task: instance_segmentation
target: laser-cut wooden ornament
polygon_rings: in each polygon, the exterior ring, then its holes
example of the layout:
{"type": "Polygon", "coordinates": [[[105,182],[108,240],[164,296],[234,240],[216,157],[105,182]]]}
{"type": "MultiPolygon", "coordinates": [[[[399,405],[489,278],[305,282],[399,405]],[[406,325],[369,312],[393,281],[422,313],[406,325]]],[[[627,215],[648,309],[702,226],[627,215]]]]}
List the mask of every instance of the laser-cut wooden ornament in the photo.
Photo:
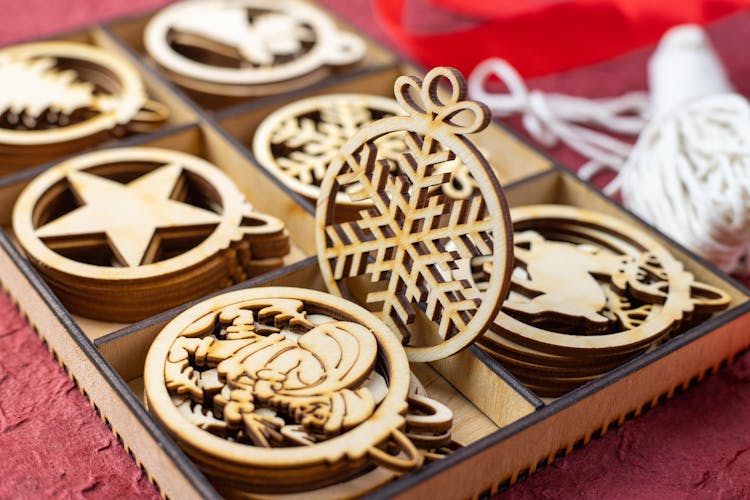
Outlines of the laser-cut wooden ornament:
{"type": "Polygon", "coordinates": [[[419,448],[426,450],[425,455],[433,459],[440,451],[454,444],[451,438],[451,430],[453,422],[453,415],[451,410],[445,405],[429,396],[426,390],[417,377],[412,372],[408,399],[409,409],[406,418],[406,433],[410,440],[419,448]]]}
{"type": "Polygon", "coordinates": [[[135,321],[282,265],[289,248],[288,236],[282,221],[254,210],[228,177],[208,162],[188,154],[157,148],[120,148],[86,154],[61,163],[33,180],[18,198],[13,210],[13,230],[26,255],[71,312],[95,319],[120,322],[135,321]]]}
{"type": "Polygon", "coordinates": [[[162,105],[148,99],[137,69],[121,58],[94,46],[72,42],[39,42],[13,46],[0,50],[0,86],[3,90],[0,96],[0,174],[31,163],[43,163],[65,154],[90,146],[111,136],[120,136],[127,133],[148,131],[163,124],[170,112],[162,105]]]}
{"type": "Polygon", "coordinates": [[[328,15],[309,3],[296,0],[191,0],[168,6],[151,19],[144,33],[144,44],[151,57],[167,72],[169,77],[181,86],[207,94],[230,96],[266,95],[308,85],[329,76],[331,66],[345,66],[361,60],[366,55],[366,45],[360,37],[351,33],[340,31],[328,15]]]}
{"type": "MultiPolygon", "coordinates": [[[[362,128],[383,117],[406,114],[396,100],[375,95],[359,94],[332,94],[316,96],[292,102],[269,114],[258,127],[253,137],[253,152],[259,163],[290,188],[315,203],[320,195],[320,186],[326,170],[344,144],[362,128]]],[[[473,195],[478,191],[478,187],[468,170],[457,158],[442,166],[451,173],[450,181],[440,185],[439,189],[450,198],[463,199],[473,195]]],[[[392,174],[397,174],[408,150],[405,140],[405,132],[393,132],[375,140],[380,159],[388,161],[392,174]]],[[[363,202],[354,202],[347,192],[340,191],[336,198],[339,210],[356,214],[363,206],[363,202]]]]}
{"type": "Polygon", "coordinates": [[[358,299],[376,311],[395,333],[400,334],[411,361],[430,361],[448,356],[466,347],[492,323],[507,292],[512,258],[510,251],[511,232],[506,204],[495,174],[467,136],[485,128],[489,122],[489,113],[485,105],[465,100],[465,83],[459,72],[448,68],[435,68],[426,75],[424,82],[414,77],[400,77],[395,83],[395,95],[407,115],[383,118],[360,130],[343,146],[329,167],[321,185],[321,195],[317,203],[316,224],[319,265],[329,290],[335,294],[358,299]],[[445,164],[457,158],[464,164],[479,187],[479,195],[461,200],[448,200],[438,188],[451,180],[445,164]],[[490,257],[493,267],[487,288],[482,293],[467,279],[453,279],[450,270],[481,255],[490,257]],[[406,132],[405,140],[408,151],[403,154],[401,175],[391,176],[388,162],[381,161],[377,139],[392,132],[406,132]],[[339,222],[337,199],[340,192],[347,192],[353,201],[365,204],[357,220],[339,222]],[[446,99],[438,97],[438,88],[442,81],[451,87],[446,99]]]}
{"type": "MultiPolygon", "coordinates": [[[[542,395],[557,395],[596,378],[694,321],[702,319],[729,306],[730,296],[721,289],[697,281],[661,244],[639,229],[611,216],[574,207],[558,205],[537,205],[513,208],[515,268],[511,280],[511,291],[495,321],[479,343],[524,382],[542,395]]],[[[481,281],[487,258],[473,261],[473,280],[481,281]]]]}
{"type": "MultiPolygon", "coordinates": [[[[450,439],[453,416],[450,409],[436,400],[431,398],[417,377],[411,373],[408,395],[409,408],[406,415],[406,435],[419,450],[425,464],[442,459],[462,446],[450,439]]],[[[228,486],[218,485],[218,491],[228,498],[251,498],[259,500],[277,500],[282,498],[288,500],[327,500],[333,498],[350,499],[359,498],[396,479],[400,474],[396,471],[377,464],[365,472],[361,472],[352,478],[320,488],[309,489],[294,493],[287,492],[274,494],[242,491],[228,486]]],[[[376,400],[380,400],[387,391],[387,385],[383,376],[368,380],[368,389],[381,396],[376,396],[376,400]]],[[[406,454],[402,451],[399,457],[406,458],[406,454]]]]}
{"type": "Polygon", "coordinates": [[[401,473],[420,467],[423,458],[403,432],[410,382],[409,366],[403,348],[385,325],[365,309],[329,294],[297,288],[267,287],[226,293],[197,304],[174,319],[159,334],[149,350],[144,371],[147,406],[203,471],[218,483],[247,491],[278,493],[314,489],[348,479],[376,465],[401,473]]]}

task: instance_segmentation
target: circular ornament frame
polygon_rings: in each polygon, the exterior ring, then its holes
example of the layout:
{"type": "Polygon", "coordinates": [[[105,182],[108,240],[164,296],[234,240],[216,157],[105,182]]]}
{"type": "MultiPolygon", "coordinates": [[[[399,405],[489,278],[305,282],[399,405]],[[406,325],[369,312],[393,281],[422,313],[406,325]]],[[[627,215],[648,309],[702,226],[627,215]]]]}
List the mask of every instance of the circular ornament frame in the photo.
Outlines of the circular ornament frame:
{"type": "Polygon", "coordinates": [[[180,152],[158,148],[142,147],[132,147],[106,150],[85,154],[63,162],[37,177],[26,187],[17,200],[13,212],[13,226],[15,234],[23,248],[33,261],[52,269],[88,280],[129,281],[151,279],[194,267],[227,247],[238,236],[243,215],[247,212],[247,203],[241,193],[227,176],[211,163],[198,157],[180,152]],[[220,221],[214,231],[197,246],[178,256],[154,263],[132,267],[108,267],[89,264],[66,258],[48,247],[37,237],[33,219],[39,201],[49,190],[62,181],[72,172],[80,172],[119,162],[132,162],[154,164],[155,168],[165,165],[176,164],[186,171],[197,176],[218,194],[222,211],[220,221]]]}
{"type": "Polygon", "coordinates": [[[151,121],[158,123],[169,112],[161,106],[148,100],[142,81],[137,69],[125,60],[102,49],[81,43],[73,42],[35,42],[13,46],[0,50],[0,58],[15,62],[20,61],[31,61],[42,58],[78,60],[87,71],[93,74],[100,73],[102,82],[91,81],[92,85],[107,82],[108,90],[117,92],[114,96],[116,104],[113,108],[100,113],[91,118],[75,124],[44,130],[11,130],[0,127],[0,144],[15,147],[45,146],[79,141],[133,121],[143,109],[145,118],[144,123],[151,121]],[[155,107],[150,112],[143,107],[150,105],[155,107]]]}
{"type": "Polygon", "coordinates": [[[289,235],[282,220],[254,210],[231,180],[219,169],[203,159],[184,153],[158,148],[134,147],[103,150],[78,156],[54,166],[33,180],[17,198],[12,217],[14,232],[27,257],[70,311],[85,317],[110,322],[134,322],[281,266],[290,249],[289,235]]]}
{"type": "Polygon", "coordinates": [[[274,92],[277,84],[296,86],[294,82],[301,79],[308,85],[327,76],[328,72],[318,71],[326,67],[351,64],[363,58],[366,53],[365,42],[357,35],[340,31],[331,18],[323,11],[308,3],[297,0],[189,0],[174,4],[163,9],[150,20],[144,32],[144,44],[148,53],[180,85],[203,93],[233,96],[247,96],[274,92]],[[241,8],[256,10],[260,9],[285,16],[308,26],[315,34],[315,42],[311,49],[294,60],[270,67],[226,68],[203,63],[178,54],[168,43],[168,34],[179,19],[191,16],[200,17],[200,11],[209,8],[221,10],[241,8]]]}
{"type": "Polygon", "coordinates": [[[466,136],[484,129],[490,122],[490,111],[482,104],[466,100],[466,83],[456,69],[439,67],[430,71],[424,79],[402,76],[395,83],[394,94],[407,115],[383,118],[362,129],[345,144],[331,163],[322,182],[316,213],[316,232],[319,265],[329,292],[347,298],[353,297],[346,279],[369,274],[373,282],[387,282],[388,290],[367,293],[366,302],[381,302],[389,309],[378,313],[394,332],[401,335],[410,361],[425,362],[444,358],[467,347],[491,325],[508,291],[512,264],[512,228],[506,202],[496,176],[484,157],[466,136]],[[388,175],[387,166],[377,161],[376,139],[386,134],[406,130],[411,171],[395,177],[388,175]],[[450,180],[450,172],[439,172],[439,165],[457,157],[467,168],[479,187],[480,195],[469,199],[448,201],[433,188],[450,180]],[[450,271],[457,259],[469,260],[479,254],[491,255],[494,268],[487,291],[482,294],[465,279],[451,278],[450,271]],[[343,184],[366,181],[367,185],[354,200],[374,204],[359,213],[364,219],[336,223],[337,197],[343,184]],[[423,345],[408,345],[408,338],[415,332],[428,337],[423,345]],[[427,317],[428,327],[415,317],[421,313],[427,317]],[[447,94],[441,91],[441,83],[447,83],[447,94]],[[446,239],[454,248],[447,248],[446,239]]]}
{"type": "Polygon", "coordinates": [[[644,231],[618,218],[602,213],[567,205],[530,205],[511,209],[511,216],[515,228],[522,230],[563,229],[581,240],[604,242],[605,246],[619,249],[625,259],[612,275],[612,282],[619,282],[618,287],[641,288],[638,293],[651,294],[650,301],[654,306],[640,325],[623,331],[598,335],[574,335],[546,330],[515,318],[501,310],[492,325],[485,334],[487,348],[491,349],[493,342],[499,345],[507,344],[502,337],[523,346],[538,350],[548,355],[601,357],[616,356],[641,349],[669,332],[697,311],[704,313],[724,309],[731,298],[723,290],[695,281],[693,275],[685,270],[683,264],[673,257],[664,246],[644,231]],[[647,284],[642,287],[637,283],[640,262],[639,256],[661,272],[669,290],[665,291],[654,284],[647,284]]]}
{"type": "MultiPolygon", "coordinates": [[[[166,325],[153,342],[146,359],[144,374],[145,392],[148,409],[177,440],[189,455],[196,459],[208,473],[223,483],[276,492],[281,483],[291,492],[343,481],[360,471],[369,464],[378,465],[397,472],[412,470],[422,465],[422,457],[402,431],[405,424],[410,381],[409,363],[402,347],[385,325],[367,310],[340,298],[318,291],[288,287],[260,287],[225,293],[206,300],[183,312],[166,325]],[[365,327],[376,339],[378,356],[388,382],[387,392],[370,417],[354,427],[323,441],[305,446],[266,448],[229,441],[197,427],[183,416],[174,404],[166,385],[165,363],[176,340],[186,331],[206,331],[205,324],[215,328],[213,318],[228,308],[259,309],[277,299],[301,301],[306,312],[324,314],[339,322],[351,322],[365,327]],[[380,449],[385,442],[392,442],[403,452],[393,456],[380,449]]],[[[296,320],[285,316],[285,322],[296,320]]]]}
{"type": "MultiPolygon", "coordinates": [[[[254,134],[252,147],[254,154],[260,164],[291,189],[315,203],[320,196],[321,192],[320,186],[310,183],[303,182],[282,168],[272,151],[272,139],[285,122],[313,113],[319,112],[325,108],[333,108],[340,104],[352,104],[365,109],[381,112],[388,115],[404,115],[403,108],[393,99],[375,95],[346,93],[342,94],[321,95],[295,101],[272,112],[261,122],[254,134]]],[[[362,208],[363,204],[354,202],[346,193],[338,193],[336,199],[337,204],[362,208]]]]}

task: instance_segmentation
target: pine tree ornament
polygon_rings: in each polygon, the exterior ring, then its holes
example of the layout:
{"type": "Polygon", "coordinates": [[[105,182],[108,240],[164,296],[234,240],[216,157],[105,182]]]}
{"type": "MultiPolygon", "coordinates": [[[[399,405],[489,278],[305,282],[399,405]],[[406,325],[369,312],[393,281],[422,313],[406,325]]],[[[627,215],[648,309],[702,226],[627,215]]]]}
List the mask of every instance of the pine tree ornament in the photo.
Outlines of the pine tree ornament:
{"type": "Polygon", "coordinates": [[[163,124],[170,113],[163,105],[148,99],[138,71],[128,62],[97,47],[75,42],[40,42],[19,45],[0,50],[0,161],[0,174],[30,164],[40,164],[93,145],[110,137],[151,130],[163,124]]]}

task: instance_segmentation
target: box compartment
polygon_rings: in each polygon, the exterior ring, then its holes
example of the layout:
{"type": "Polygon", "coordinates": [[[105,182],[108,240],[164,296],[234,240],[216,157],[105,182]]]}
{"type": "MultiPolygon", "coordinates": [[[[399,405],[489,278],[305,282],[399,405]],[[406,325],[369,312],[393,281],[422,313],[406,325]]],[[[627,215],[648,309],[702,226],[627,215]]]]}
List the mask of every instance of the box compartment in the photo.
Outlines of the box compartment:
{"type": "MultiPolygon", "coordinates": [[[[129,141],[118,144],[117,147],[134,146],[166,148],[202,157],[224,171],[245,195],[247,199],[256,209],[277,217],[287,223],[292,249],[284,259],[284,264],[289,265],[315,253],[315,239],[311,234],[313,217],[294,199],[294,195],[278,184],[259,168],[241,151],[233,147],[223,134],[205,122],[167,129],[144,136],[133,137],[129,141]]],[[[0,223],[10,241],[15,241],[10,223],[15,200],[23,189],[35,176],[55,164],[49,164],[0,179],[0,223]]],[[[79,316],[70,315],[79,327],[92,339],[122,328],[127,325],[93,320],[79,316]]]]}

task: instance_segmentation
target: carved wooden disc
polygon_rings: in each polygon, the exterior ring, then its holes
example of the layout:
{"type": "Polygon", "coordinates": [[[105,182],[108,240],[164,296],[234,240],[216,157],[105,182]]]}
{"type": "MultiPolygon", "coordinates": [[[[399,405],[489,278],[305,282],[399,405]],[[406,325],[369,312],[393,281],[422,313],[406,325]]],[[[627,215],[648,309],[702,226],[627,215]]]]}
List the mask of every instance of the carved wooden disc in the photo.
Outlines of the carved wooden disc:
{"type": "MultiPolygon", "coordinates": [[[[126,61],[104,50],[86,44],[70,42],[40,42],[13,46],[0,50],[0,120],[0,143],[3,147],[40,146],[65,143],[91,137],[132,121],[147,102],[146,94],[137,70],[126,61]]],[[[167,116],[160,116],[156,121],[161,123],[167,116]]],[[[168,112],[160,107],[159,114],[168,112]]]]}
{"type": "Polygon", "coordinates": [[[410,381],[409,365],[402,347],[383,323],[359,306],[321,292],[297,288],[267,287],[226,293],[197,304],[174,319],[159,334],[149,350],[144,371],[146,399],[150,410],[205,472],[217,481],[252,491],[297,491],[339,482],[376,464],[402,472],[420,466],[422,457],[399,429],[404,427],[410,381]],[[383,447],[390,442],[405,455],[388,454],[383,447]]]}
{"type": "Polygon", "coordinates": [[[357,132],[341,149],[331,163],[321,185],[321,195],[317,203],[316,224],[319,264],[329,290],[338,295],[355,298],[375,310],[393,330],[401,335],[411,361],[429,361],[445,357],[466,347],[490,325],[507,293],[512,256],[509,250],[511,233],[507,207],[497,179],[484,158],[466,136],[483,129],[489,122],[489,112],[483,105],[465,100],[465,81],[455,69],[435,68],[427,74],[424,82],[414,77],[400,77],[395,84],[395,96],[408,115],[382,118],[357,132]],[[479,195],[461,200],[448,199],[438,187],[450,181],[450,171],[445,165],[456,158],[464,164],[479,187],[479,195]],[[482,293],[467,278],[455,278],[451,272],[461,264],[482,255],[489,256],[494,266],[486,290],[482,293]],[[404,153],[399,176],[391,176],[389,164],[380,157],[377,139],[392,132],[404,132],[408,152],[404,153]],[[336,199],[343,190],[354,200],[365,204],[357,220],[339,222],[336,199]],[[438,95],[441,80],[451,86],[447,98],[438,95]]]}
{"type": "MultiPolygon", "coordinates": [[[[342,146],[360,129],[383,117],[406,114],[396,100],[380,96],[363,94],[331,94],[311,97],[293,102],[276,110],[265,118],[256,131],[253,138],[253,152],[259,163],[294,191],[316,202],[320,194],[320,186],[326,170],[342,146]]],[[[451,172],[451,180],[438,187],[450,198],[467,198],[478,192],[478,187],[465,166],[457,158],[444,168],[451,172]]],[[[405,139],[406,132],[401,131],[382,136],[375,141],[381,159],[388,161],[394,176],[400,171],[404,156],[408,151],[405,139]]],[[[336,203],[356,211],[368,205],[366,201],[354,202],[347,192],[337,192],[336,203]]]]}
{"type": "Polygon", "coordinates": [[[724,291],[699,282],[660,244],[643,231],[614,217],[570,206],[556,205],[538,205],[513,208],[511,214],[515,231],[514,237],[516,266],[511,283],[511,293],[486,336],[492,340],[497,335],[542,352],[565,356],[614,356],[638,350],[664,336],[692,316],[714,312],[727,307],[731,298],[724,291]]]}
{"type": "Polygon", "coordinates": [[[274,84],[284,83],[294,86],[297,79],[310,85],[310,77],[318,73],[313,79],[321,79],[329,73],[318,71],[328,66],[339,66],[353,63],[364,57],[366,50],[365,42],[354,34],[340,31],[328,15],[309,3],[296,0],[194,0],[177,3],[162,10],[147,25],[144,35],[145,48],[158,64],[166,69],[179,84],[202,92],[227,95],[252,95],[272,91],[274,84]]]}
{"type": "MultiPolygon", "coordinates": [[[[592,380],[638,356],[663,339],[683,331],[729,305],[732,297],[721,289],[699,282],[655,240],[639,229],[616,218],[587,210],[561,205],[538,205],[513,208],[515,268],[511,280],[511,291],[494,323],[479,341],[479,345],[538,395],[546,397],[558,396],[592,380]]],[[[485,256],[472,261],[470,274],[480,288],[489,262],[485,256]]]]}
{"type": "Polygon", "coordinates": [[[253,210],[228,177],[205,160],[184,153],[154,148],[120,148],[86,154],[64,162],[48,170],[29,184],[17,200],[13,213],[13,230],[29,258],[68,307],[80,315],[111,321],[131,321],[185,302],[249,277],[256,267],[278,267],[289,249],[288,236],[281,221],[253,210]]]}
{"type": "MultiPolygon", "coordinates": [[[[361,128],[384,116],[403,115],[404,111],[395,99],[363,94],[334,94],[316,96],[292,102],[268,115],[259,126],[253,137],[253,152],[260,164],[293,190],[314,201],[318,199],[320,192],[320,184],[329,165],[343,145],[361,128]]],[[[388,149],[390,156],[397,158],[406,150],[401,136],[394,139],[393,134],[379,139],[379,145],[388,149]]],[[[348,194],[338,193],[338,203],[352,203],[348,194]]]]}

